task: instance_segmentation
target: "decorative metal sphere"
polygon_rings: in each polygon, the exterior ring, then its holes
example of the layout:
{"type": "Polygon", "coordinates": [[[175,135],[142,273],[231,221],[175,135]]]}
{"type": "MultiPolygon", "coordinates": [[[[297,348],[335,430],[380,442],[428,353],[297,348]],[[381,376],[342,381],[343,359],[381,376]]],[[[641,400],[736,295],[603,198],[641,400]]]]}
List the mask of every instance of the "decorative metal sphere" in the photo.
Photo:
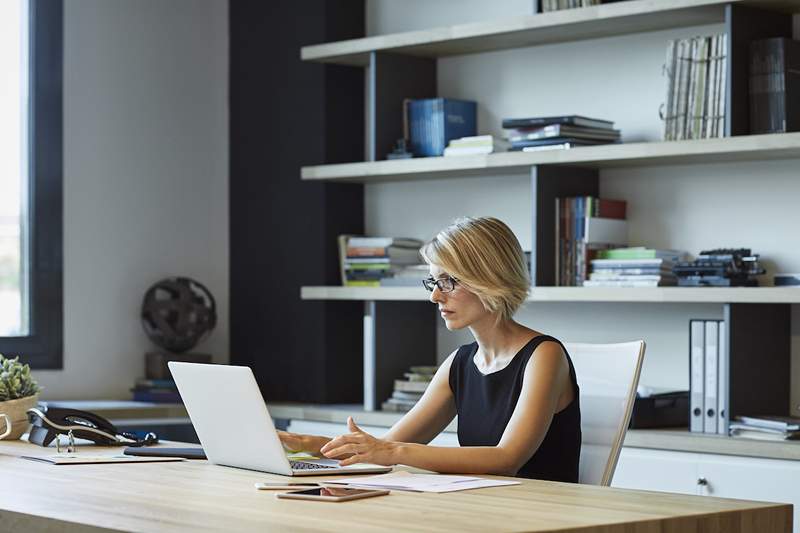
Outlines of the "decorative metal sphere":
{"type": "Polygon", "coordinates": [[[174,277],[161,280],[150,287],[145,294],[142,306],[141,319],[144,330],[152,342],[163,349],[176,353],[184,352],[193,348],[210,334],[216,324],[216,306],[214,298],[205,286],[194,280],[182,277],[174,277]]]}

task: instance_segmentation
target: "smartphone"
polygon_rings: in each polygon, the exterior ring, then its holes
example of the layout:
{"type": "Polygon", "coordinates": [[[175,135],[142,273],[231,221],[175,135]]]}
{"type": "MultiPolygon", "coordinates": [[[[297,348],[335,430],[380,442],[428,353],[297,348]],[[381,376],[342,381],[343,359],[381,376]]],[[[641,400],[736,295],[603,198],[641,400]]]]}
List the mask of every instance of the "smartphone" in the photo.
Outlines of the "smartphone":
{"type": "Polygon", "coordinates": [[[265,482],[267,483],[255,482],[255,488],[259,490],[295,490],[319,487],[319,483],[307,482],[265,482]]]}
{"type": "Polygon", "coordinates": [[[310,500],[339,502],[389,494],[389,490],[356,489],[350,488],[327,487],[319,487],[313,489],[276,494],[277,498],[310,500]]]}

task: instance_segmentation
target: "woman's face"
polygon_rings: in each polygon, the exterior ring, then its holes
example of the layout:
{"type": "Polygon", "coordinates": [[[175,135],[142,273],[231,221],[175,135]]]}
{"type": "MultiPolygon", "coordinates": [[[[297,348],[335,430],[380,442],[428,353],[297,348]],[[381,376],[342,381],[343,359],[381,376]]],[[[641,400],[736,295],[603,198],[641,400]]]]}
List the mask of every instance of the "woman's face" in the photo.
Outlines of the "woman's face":
{"type": "MultiPolygon", "coordinates": [[[[436,304],[448,330],[457,330],[471,325],[486,317],[490,314],[484,307],[477,295],[470,291],[461,284],[457,283],[451,292],[443,292],[436,286],[430,295],[430,301],[436,304]]],[[[430,274],[433,279],[446,279],[451,276],[438,266],[430,264],[430,274]]]]}

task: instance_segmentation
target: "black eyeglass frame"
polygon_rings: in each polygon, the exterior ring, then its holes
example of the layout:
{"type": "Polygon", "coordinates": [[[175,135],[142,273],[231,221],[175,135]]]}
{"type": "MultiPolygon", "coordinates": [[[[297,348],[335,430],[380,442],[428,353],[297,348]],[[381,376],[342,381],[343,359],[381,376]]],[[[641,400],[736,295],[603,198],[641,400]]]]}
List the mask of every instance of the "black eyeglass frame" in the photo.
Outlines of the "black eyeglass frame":
{"type": "Polygon", "coordinates": [[[452,292],[456,287],[458,283],[457,279],[450,276],[435,279],[431,277],[422,280],[422,283],[425,289],[429,292],[433,292],[435,286],[437,288],[444,293],[452,292]]]}

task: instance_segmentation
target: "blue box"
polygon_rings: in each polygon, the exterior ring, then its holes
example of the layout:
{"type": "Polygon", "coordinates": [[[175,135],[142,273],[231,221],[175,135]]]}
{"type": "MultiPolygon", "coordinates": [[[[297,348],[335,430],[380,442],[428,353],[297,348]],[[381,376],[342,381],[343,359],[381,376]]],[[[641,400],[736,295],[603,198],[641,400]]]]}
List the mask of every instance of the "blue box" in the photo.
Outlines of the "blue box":
{"type": "Polygon", "coordinates": [[[450,140],[468,136],[476,136],[476,102],[443,98],[427,99],[409,100],[407,106],[409,130],[409,149],[416,156],[420,157],[441,156],[450,140]]]}

